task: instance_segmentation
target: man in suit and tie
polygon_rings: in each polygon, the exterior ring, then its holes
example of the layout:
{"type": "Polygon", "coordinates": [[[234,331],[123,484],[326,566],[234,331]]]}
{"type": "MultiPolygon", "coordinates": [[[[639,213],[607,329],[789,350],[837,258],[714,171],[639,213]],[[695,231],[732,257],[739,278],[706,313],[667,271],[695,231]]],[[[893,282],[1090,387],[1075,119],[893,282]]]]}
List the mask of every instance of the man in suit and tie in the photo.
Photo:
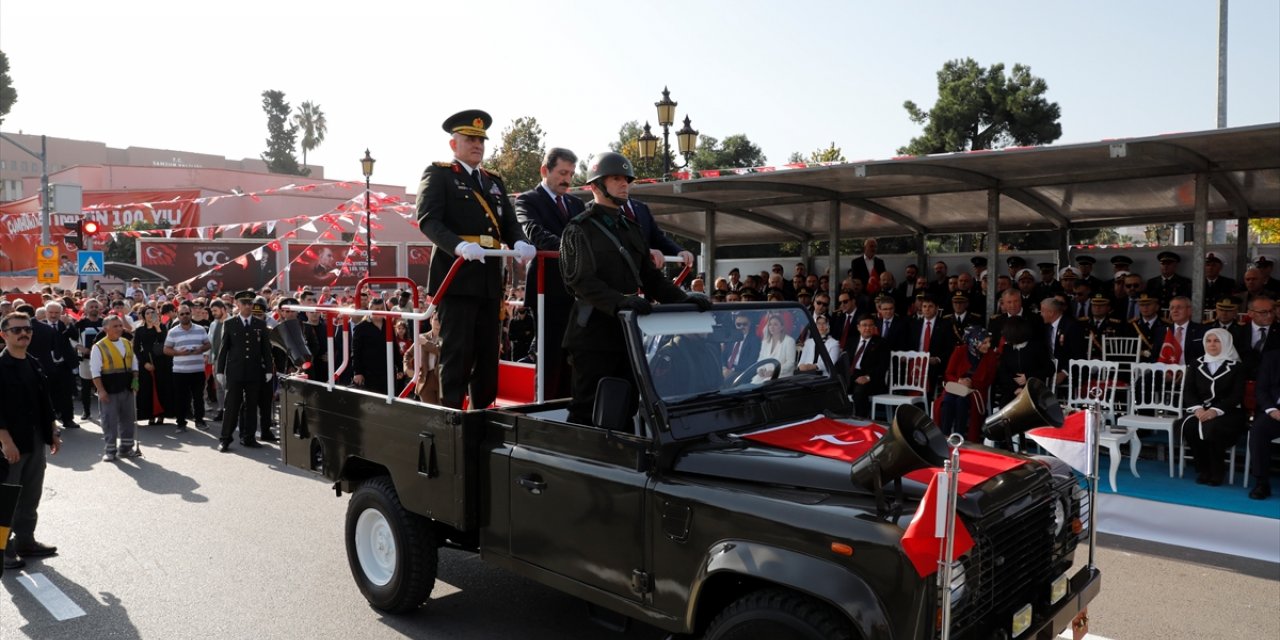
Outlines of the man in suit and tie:
{"type": "MultiPolygon", "coordinates": [[[[577,156],[569,149],[551,148],[545,155],[540,171],[542,179],[538,186],[517,196],[515,203],[516,216],[530,242],[540,251],[559,251],[561,235],[568,221],[585,210],[584,202],[568,193],[577,163],[577,156]]],[[[544,335],[541,345],[543,350],[542,377],[543,397],[548,399],[564,397],[569,394],[570,369],[561,344],[569,319],[568,314],[574,297],[565,289],[558,259],[548,258],[543,261],[534,261],[526,273],[526,290],[531,300],[539,290],[539,274],[543,277],[544,311],[541,319],[544,335]]],[[[535,302],[530,307],[537,310],[535,302]]]]}
{"type": "Polygon", "coordinates": [[[417,220],[420,228],[436,247],[431,256],[429,293],[436,295],[457,257],[465,259],[436,308],[441,317],[441,404],[459,410],[469,394],[471,408],[484,409],[496,399],[504,283],[504,262],[499,259],[486,260],[484,251],[498,249],[505,245],[517,253],[521,262],[533,260],[537,250],[529,244],[512,208],[502,179],[482,168],[487,130],[493,118],[481,110],[467,110],[451,116],[441,126],[450,135],[454,161],[432,163],[424,171],[417,198],[417,220]]]}
{"type": "Polygon", "coordinates": [[[265,321],[253,316],[254,291],[248,290],[236,293],[237,315],[227,320],[223,329],[216,367],[217,382],[226,388],[225,411],[218,451],[229,452],[233,434],[239,426],[241,442],[246,447],[257,448],[262,446],[255,437],[257,427],[255,421],[262,385],[269,383],[273,376],[272,356],[268,330],[265,321]],[[241,419],[245,424],[238,424],[241,419]]]}
{"type": "Polygon", "coordinates": [[[1055,383],[1062,384],[1066,379],[1071,359],[1085,359],[1086,336],[1079,323],[1065,314],[1066,304],[1055,297],[1049,297],[1040,301],[1040,315],[1043,326],[1040,336],[1045,342],[1048,352],[1055,362],[1055,383]]]}
{"type": "Polygon", "coordinates": [[[882,337],[875,335],[878,329],[876,317],[865,315],[858,319],[858,341],[850,341],[851,354],[850,367],[850,391],[854,406],[854,415],[858,417],[869,417],[871,408],[870,397],[886,391],[887,385],[886,375],[889,365],[891,350],[882,337]]]}
{"type": "Polygon", "coordinates": [[[870,309],[858,307],[857,298],[851,291],[844,289],[837,295],[837,303],[831,324],[831,335],[839,341],[842,353],[848,353],[847,347],[850,342],[857,340],[858,332],[858,318],[870,313],[870,309]]]}
{"type": "Polygon", "coordinates": [[[1250,322],[1235,325],[1232,331],[1233,343],[1243,362],[1247,380],[1254,380],[1263,355],[1271,351],[1280,349],[1280,336],[1276,335],[1275,314],[1275,303],[1270,297],[1260,296],[1249,302],[1248,308],[1250,322]]]}
{"type": "Polygon", "coordinates": [[[939,387],[942,375],[948,360],[957,343],[955,339],[955,333],[950,321],[942,317],[935,299],[931,294],[922,293],[916,298],[920,313],[919,317],[912,318],[907,345],[910,349],[929,353],[928,388],[932,396],[939,387]]]}
{"type": "Polygon", "coordinates": [[[850,270],[850,276],[864,283],[869,293],[880,293],[880,275],[887,271],[884,260],[876,256],[878,249],[878,241],[874,238],[869,238],[864,241],[864,251],[862,255],[853,258],[850,270]]]}
{"type": "Polygon", "coordinates": [[[58,346],[54,347],[54,356],[55,368],[48,373],[51,380],[50,390],[53,407],[64,429],[80,428],[74,420],[73,398],[75,391],[75,381],[79,360],[74,345],[78,338],[74,325],[64,314],[64,308],[60,303],[50,301],[45,306],[47,323],[59,337],[58,346]]]}
{"type": "Polygon", "coordinates": [[[1237,285],[1234,279],[1226,277],[1220,275],[1224,265],[1223,261],[1219,255],[1213,252],[1208,252],[1205,256],[1205,264],[1204,271],[1205,275],[1204,296],[1204,309],[1213,309],[1218,302],[1234,293],[1237,285]]]}
{"type": "Polygon", "coordinates": [[[727,381],[751,369],[751,365],[758,361],[761,348],[761,339],[753,329],[756,323],[749,313],[739,313],[734,317],[735,329],[738,333],[736,340],[725,344],[724,349],[723,376],[727,381]]]}
{"type": "Polygon", "coordinates": [[[1169,327],[1165,330],[1173,333],[1173,338],[1180,348],[1178,361],[1174,364],[1187,364],[1189,370],[1197,366],[1196,362],[1204,353],[1203,338],[1205,330],[1204,325],[1191,321],[1192,311],[1192,306],[1190,298],[1183,296],[1176,296],[1169,303],[1169,327]]]}
{"type": "Polygon", "coordinates": [[[665,263],[664,256],[680,256],[685,267],[693,268],[694,257],[691,252],[682,248],[670,238],[663,233],[646,204],[634,199],[629,199],[622,207],[623,215],[640,226],[641,234],[647,242],[651,256],[656,267],[662,270],[665,263]]]}
{"type": "Polygon", "coordinates": [[[877,314],[876,325],[878,333],[890,350],[904,350],[908,341],[909,323],[906,319],[896,314],[897,304],[891,296],[883,295],[876,299],[875,305],[877,314]]]}
{"type": "Polygon", "coordinates": [[[999,346],[1002,335],[1003,325],[1013,318],[1021,318],[1032,314],[1025,313],[1024,306],[1024,300],[1020,291],[1014,287],[1006,290],[1001,294],[999,301],[1000,312],[993,316],[988,323],[988,330],[991,334],[993,345],[999,346]]]}

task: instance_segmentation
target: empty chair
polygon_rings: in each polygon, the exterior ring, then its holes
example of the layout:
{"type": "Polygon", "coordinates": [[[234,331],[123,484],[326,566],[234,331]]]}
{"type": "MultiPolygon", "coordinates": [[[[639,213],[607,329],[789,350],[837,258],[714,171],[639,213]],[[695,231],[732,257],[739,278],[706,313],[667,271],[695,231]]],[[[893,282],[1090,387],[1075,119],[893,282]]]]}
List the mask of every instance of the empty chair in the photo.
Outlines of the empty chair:
{"type": "Polygon", "coordinates": [[[1076,360],[1069,361],[1068,373],[1067,407],[1084,409],[1098,403],[1105,422],[1098,439],[1099,447],[1107,447],[1110,457],[1110,485],[1113,492],[1117,492],[1115,477],[1123,456],[1121,446],[1126,442],[1130,444],[1130,468],[1133,475],[1139,477],[1136,465],[1140,444],[1132,428],[1124,427],[1118,431],[1111,429],[1108,425],[1116,425],[1115,410],[1115,395],[1120,367],[1119,363],[1100,360],[1076,360]]]}
{"type": "Polygon", "coordinates": [[[1102,343],[1102,359],[1120,363],[1123,370],[1138,362],[1140,354],[1140,337],[1110,336],[1103,336],[1102,343]]]}
{"type": "Polygon", "coordinates": [[[871,396],[871,419],[876,419],[878,405],[884,405],[891,409],[889,416],[890,421],[893,414],[892,409],[905,404],[919,403],[926,413],[929,409],[926,396],[929,353],[920,351],[892,351],[890,355],[888,378],[888,392],[871,396]]]}
{"type": "Polygon", "coordinates": [[[1130,390],[1131,398],[1129,413],[1118,418],[1116,425],[1136,430],[1158,430],[1167,432],[1167,439],[1170,477],[1174,477],[1175,459],[1180,448],[1175,446],[1175,428],[1182,413],[1182,395],[1186,370],[1185,365],[1135,363],[1132,370],[1130,390]]]}

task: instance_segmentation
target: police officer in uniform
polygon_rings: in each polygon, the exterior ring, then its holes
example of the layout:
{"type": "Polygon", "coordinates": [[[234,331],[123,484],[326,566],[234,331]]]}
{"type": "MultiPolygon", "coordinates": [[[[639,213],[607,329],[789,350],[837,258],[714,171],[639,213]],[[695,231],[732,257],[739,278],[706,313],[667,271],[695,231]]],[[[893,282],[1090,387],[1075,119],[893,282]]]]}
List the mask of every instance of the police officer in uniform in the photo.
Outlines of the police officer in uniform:
{"type": "MultiPolygon", "coordinates": [[[[562,234],[560,266],[566,287],[575,297],[562,345],[569,353],[572,368],[571,391],[568,420],[580,424],[591,424],[596,387],[600,379],[610,376],[633,380],[629,359],[624,356],[625,341],[617,315],[623,309],[646,315],[653,308],[650,301],[635,294],[638,288],[659,302],[693,302],[702,310],[709,310],[712,303],[706,297],[688,295],[664,276],[653,264],[639,225],[628,220],[620,211],[628,199],[629,185],[635,178],[631,162],[622,154],[607,152],[594,159],[587,178],[595,200],[583,212],[570,220],[562,234]]],[[[630,412],[636,408],[633,393],[630,412]]]]}
{"type": "Polygon", "coordinates": [[[418,190],[417,215],[419,227],[437,248],[432,254],[428,292],[435,296],[456,258],[465,259],[437,307],[441,323],[441,385],[443,406],[460,409],[469,391],[471,408],[481,409],[490,405],[497,396],[497,379],[504,284],[504,264],[500,258],[486,260],[482,251],[500,249],[503,244],[518,252],[522,263],[534,259],[537,250],[529,244],[516,216],[501,178],[481,168],[491,115],[481,110],[466,110],[453,115],[442,124],[451,137],[454,161],[434,163],[426,168],[418,190]]]}
{"type": "Polygon", "coordinates": [[[247,290],[235,294],[238,314],[226,319],[216,366],[217,382],[226,388],[225,413],[218,450],[222,453],[230,451],[232,435],[239,425],[242,445],[252,448],[263,446],[255,439],[255,417],[260,398],[259,393],[264,383],[269,384],[272,378],[271,350],[266,322],[251,315],[255,296],[253,291],[247,290]]]}
{"type": "MultiPolygon", "coordinates": [[[[1078,255],[1075,259],[1079,269],[1079,276],[1078,281],[1087,283],[1093,293],[1101,293],[1106,297],[1110,298],[1114,296],[1109,286],[1103,287],[1103,281],[1092,273],[1097,260],[1093,256],[1087,255],[1078,255]]],[[[1108,286],[1110,282],[1108,279],[1108,286]]]]}
{"type": "Polygon", "coordinates": [[[1181,260],[1179,255],[1170,251],[1163,251],[1157,254],[1157,259],[1160,264],[1160,275],[1149,279],[1146,283],[1146,291],[1159,300],[1161,308],[1166,308],[1173,297],[1180,296],[1190,297],[1192,293],[1192,284],[1191,279],[1175,272],[1181,260]]]}

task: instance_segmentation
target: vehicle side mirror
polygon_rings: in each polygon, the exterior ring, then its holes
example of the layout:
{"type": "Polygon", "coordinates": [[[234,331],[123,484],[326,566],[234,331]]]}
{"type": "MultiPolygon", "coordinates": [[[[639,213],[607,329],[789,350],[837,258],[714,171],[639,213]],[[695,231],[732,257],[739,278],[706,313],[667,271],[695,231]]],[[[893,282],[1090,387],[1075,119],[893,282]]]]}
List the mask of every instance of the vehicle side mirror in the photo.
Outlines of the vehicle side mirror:
{"type": "Polygon", "coordinates": [[[627,380],[615,377],[604,377],[598,382],[594,401],[592,422],[594,427],[611,430],[621,430],[630,428],[630,413],[632,386],[627,380]]]}

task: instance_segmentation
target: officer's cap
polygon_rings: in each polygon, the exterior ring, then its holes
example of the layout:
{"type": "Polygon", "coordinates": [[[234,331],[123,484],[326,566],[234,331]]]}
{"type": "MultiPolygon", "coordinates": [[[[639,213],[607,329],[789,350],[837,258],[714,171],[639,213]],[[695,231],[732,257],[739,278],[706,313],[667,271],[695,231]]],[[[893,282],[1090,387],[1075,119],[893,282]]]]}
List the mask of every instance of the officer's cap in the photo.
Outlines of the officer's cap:
{"type": "Polygon", "coordinates": [[[1046,262],[1040,262],[1042,263],[1037,263],[1037,265],[1042,274],[1047,274],[1056,272],[1056,266],[1054,263],[1046,262]]]}
{"type": "Polygon", "coordinates": [[[1026,267],[1027,263],[1025,259],[1019,256],[1011,256],[1006,260],[1008,267],[1013,268],[1018,268],[1018,269],[1026,267]]]}
{"type": "Polygon", "coordinates": [[[1075,279],[1079,277],[1079,275],[1076,269],[1070,266],[1067,266],[1063,268],[1062,267],[1059,278],[1063,280],[1068,279],[1075,279]]]}
{"type": "Polygon", "coordinates": [[[1220,311],[1236,311],[1239,307],[1239,300],[1233,296],[1229,296],[1222,299],[1216,303],[1216,309],[1220,311]]]}
{"type": "Polygon", "coordinates": [[[1029,269],[1024,268],[1017,272],[1015,279],[1020,280],[1024,278],[1029,278],[1033,280],[1035,279],[1033,272],[1029,269]]]}
{"type": "Polygon", "coordinates": [[[234,297],[237,302],[243,301],[252,303],[257,294],[252,290],[244,290],[236,293],[234,297]]]}
{"type": "Polygon", "coordinates": [[[1273,260],[1267,256],[1263,255],[1261,256],[1257,256],[1254,261],[1255,266],[1260,267],[1264,267],[1269,266],[1273,264],[1273,260]]]}
{"type": "Polygon", "coordinates": [[[1121,280],[1126,277],[1130,275],[1130,272],[1122,270],[1115,272],[1114,276],[1114,280],[1121,280]]]}
{"type": "Polygon", "coordinates": [[[1220,265],[1224,263],[1221,257],[1217,253],[1213,252],[1208,252],[1205,256],[1206,263],[1216,263],[1220,265]]]}
{"type": "Polygon", "coordinates": [[[971,264],[975,267],[981,268],[988,266],[988,259],[983,256],[975,256],[970,259],[971,264]]]}
{"type": "Polygon", "coordinates": [[[1140,294],[1137,300],[1138,304],[1159,304],[1159,299],[1145,292],[1140,294]]]}
{"type": "Polygon", "coordinates": [[[256,296],[252,301],[252,310],[255,312],[264,312],[267,310],[268,304],[267,300],[261,296],[256,296]]]}
{"type": "Polygon", "coordinates": [[[1157,260],[1162,263],[1169,262],[1180,263],[1181,259],[1176,253],[1169,251],[1163,251],[1157,254],[1157,260]]]}
{"type": "Polygon", "coordinates": [[[801,288],[796,293],[797,297],[812,297],[812,292],[807,288],[801,288]]]}
{"type": "Polygon", "coordinates": [[[446,132],[478,137],[488,139],[486,130],[491,126],[493,119],[486,111],[472,109],[459,112],[445,120],[442,126],[446,132]]]}
{"type": "Polygon", "coordinates": [[[1133,260],[1127,256],[1121,255],[1116,255],[1111,258],[1110,261],[1112,265],[1122,267],[1127,267],[1133,264],[1133,260]]]}
{"type": "Polygon", "coordinates": [[[1103,304],[1111,305],[1111,300],[1101,293],[1095,293],[1091,299],[1091,303],[1094,305],[1103,304]]]}
{"type": "Polygon", "coordinates": [[[1082,265],[1094,265],[1097,259],[1092,256],[1088,255],[1078,255],[1075,259],[1077,264],[1082,265]]]}
{"type": "Polygon", "coordinates": [[[962,292],[957,291],[953,294],[952,299],[951,297],[952,302],[963,302],[968,303],[969,299],[967,295],[962,292]]]}
{"type": "Polygon", "coordinates": [[[287,297],[278,301],[277,308],[278,308],[284,305],[298,305],[299,303],[297,299],[292,297],[287,297]]]}

